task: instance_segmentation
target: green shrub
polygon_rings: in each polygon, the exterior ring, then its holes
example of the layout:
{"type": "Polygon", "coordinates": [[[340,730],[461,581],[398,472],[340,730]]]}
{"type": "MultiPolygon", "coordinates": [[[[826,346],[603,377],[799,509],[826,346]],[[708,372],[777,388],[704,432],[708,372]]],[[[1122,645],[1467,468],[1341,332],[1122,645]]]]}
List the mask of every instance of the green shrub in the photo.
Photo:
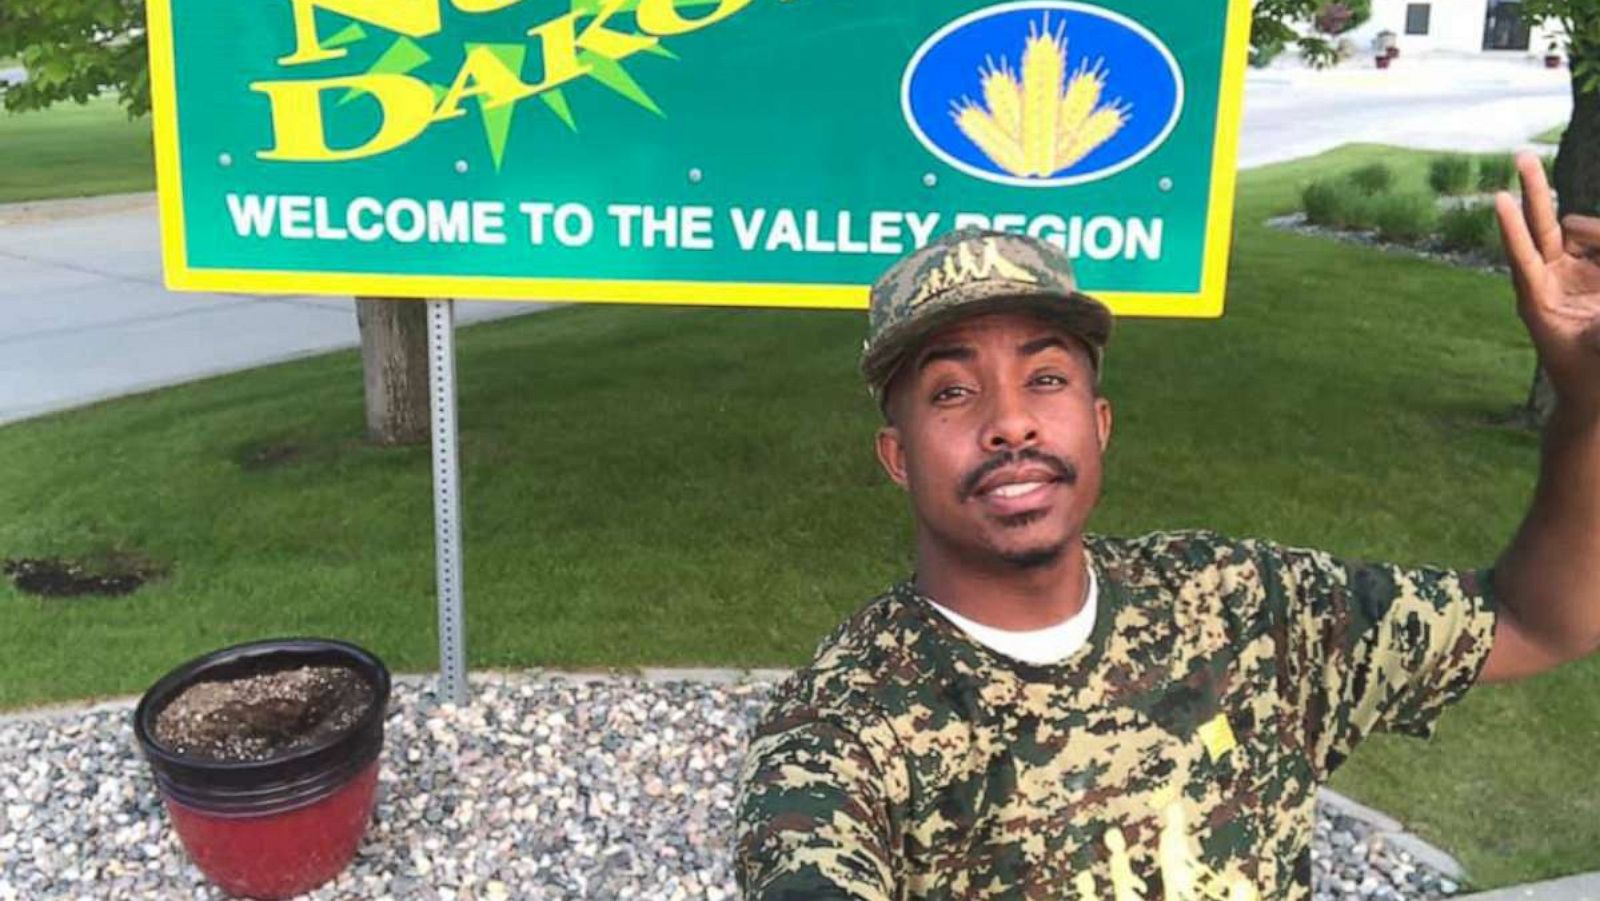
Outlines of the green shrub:
{"type": "Polygon", "coordinates": [[[1472,167],[1472,157],[1460,154],[1451,154],[1436,157],[1431,160],[1428,181],[1435,193],[1441,195],[1457,195],[1465,193],[1471,185],[1472,167]]]}
{"type": "Polygon", "coordinates": [[[1485,230],[1478,248],[1488,259],[1496,263],[1503,263],[1507,261],[1497,218],[1493,216],[1493,208],[1490,207],[1491,219],[1489,227],[1485,230]]]}
{"type": "Polygon", "coordinates": [[[1346,201],[1347,191],[1343,185],[1331,179],[1319,179],[1308,184],[1302,191],[1302,206],[1308,221],[1317,225],[1337,227],[1346,201]]]}
{"type": "Polygon", "coordinates": [[[1437,219],[1437,211],[1434,199],[1424,194],[1408,193],[1389,195],[1373,198],[1372,220],[1380,238],[1387,241],[1404,242],[1415,242],[1428,235],[1437,219]]]}
{"type": "Polygon", "coordinates": [[[1490,192],[1509,189],[1515,176],[1515,163],[1513,157],[1502,155],[1480,157],[1478,164],[1478,187],[1480,191],[1490,192]]]}
{"type": "Polygon", "coordinates": [[[1332,179],[1327,178],[1314,181],[1302,189],[1302,208],[1309,223],[1325,227],[1341,229],[1369,229],[1375,227],[1377,210],[1389,195],[1370,195],[1354,188],[1347,178],[1332,179]]]}
{"type": "Polygon", "coordinates": [[[1385,163],[1375,162],[1352,171],[1348,177],[1348,181],[1357,188],[1369,195],[1385,192],[1392,186],[1395,178],[1393,169],[1385,163]]]}
{"type": "Polygon", "coordinates": [[[1494,207],[1478,205],[1453,208],[1442,213],[1439,218],[1437,230],[1442,243],[1447,249],[1458,252],[1468,252],[1481,251],[1491,239],[1498,247],[1498,237],[1494,207]]]}
{"type": "Polygon", "coordinates": [[[1336,225],[1341,228],[1355,230],[1371,229],[1375,227],[1377,208],[1389,195],[1368,195],[1357,192],[1350,192],[1348,188],[1342,204],[1339,208],[1336,225]]]}

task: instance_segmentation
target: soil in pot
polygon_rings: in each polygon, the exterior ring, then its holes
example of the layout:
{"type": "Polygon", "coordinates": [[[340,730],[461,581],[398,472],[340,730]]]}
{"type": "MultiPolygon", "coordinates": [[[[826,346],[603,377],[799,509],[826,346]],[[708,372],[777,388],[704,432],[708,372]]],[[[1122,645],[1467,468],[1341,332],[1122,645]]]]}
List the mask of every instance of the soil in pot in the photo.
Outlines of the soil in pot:
{"type": "Polygon", "coordinates": [[[307,665],[225,680],[196,683],[186,688],[155,717],[154,738],[173,753],[218,762],[258,762],[326,743],[352,729],[373,702],[373,688],[356,671],[337,665],[307,665]]]}

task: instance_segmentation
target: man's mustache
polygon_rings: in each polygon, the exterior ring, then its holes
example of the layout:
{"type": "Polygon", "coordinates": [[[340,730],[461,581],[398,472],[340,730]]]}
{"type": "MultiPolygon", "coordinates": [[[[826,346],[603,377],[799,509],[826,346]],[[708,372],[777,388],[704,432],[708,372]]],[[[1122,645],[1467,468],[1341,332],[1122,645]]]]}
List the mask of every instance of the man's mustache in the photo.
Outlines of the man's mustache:
{"type": "Polygon", "coordinates": [[[989,458],[964,477],[959,487],[959,497],[963,502],[975,496],[980,484],[996,471],[1023,461],[1031,461],[1044,465],[1060,480],[1069,485],[1075,485],[1078,476],[1076,468],[1070,461],[1034,448],[1025,448],[1019,451],[1003,451],[989,458]]]}

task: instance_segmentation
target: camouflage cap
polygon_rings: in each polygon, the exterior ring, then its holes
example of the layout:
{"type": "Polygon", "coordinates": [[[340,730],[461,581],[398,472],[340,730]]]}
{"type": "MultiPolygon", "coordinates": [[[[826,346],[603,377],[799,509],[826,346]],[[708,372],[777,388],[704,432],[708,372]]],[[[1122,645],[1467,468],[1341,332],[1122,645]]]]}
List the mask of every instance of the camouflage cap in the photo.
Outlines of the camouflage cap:
{"type": "Polygon", "coordinates": [[[859,366],[875,399],[882,405],[885,391],[904,359],[934,332],[964,318],[985,313],[1015,311],[1031,312],[1053,321],[1087,345],[1098,377],[1112,325],[1112,314],[1103,303],[1078,291],[1069,257],[1057,246],[1029,236],[971,228],[948,233],[897,261],[871,288],[868,335],[859,366]]]}

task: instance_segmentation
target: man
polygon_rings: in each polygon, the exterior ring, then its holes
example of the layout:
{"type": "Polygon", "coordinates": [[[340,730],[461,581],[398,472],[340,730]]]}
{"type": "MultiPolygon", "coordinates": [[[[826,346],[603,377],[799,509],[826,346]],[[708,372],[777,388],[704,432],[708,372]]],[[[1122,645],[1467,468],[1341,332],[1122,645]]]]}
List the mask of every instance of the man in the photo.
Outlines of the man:
{"type": "Polygon", "coordinates": [[[786,682],[754,735],[742,779],[737,873],[749,898],[990,898],[1225,899],[1310,897],[1314,793],[1366,734],[1379,730],[1429,737],[1439,714],[1476,682],[1526,678],[1600,649],[1600,219],[1570,217],[1559,225],[1538,159],[1519,157],[1525,209],[1506,194],[1496,199],[1522,316],[1560,397],[1545,436],[1541,477],[1527,519],[1492,570],[1457,572],[1344,562],[1322,553],[1201,533],[1163,533],[1127,541],[1085,535],[1112,426],[1111,407],[1096,389],[1112,319],[1103,306],[1077,291],[1064,253],[1028,238],[983,232],[951,235],[897,263],[874,288],[863,371],[886,416],[876,450],[887,475],[909,492],[916,525],[917,574],[864,607],[822,644],[813,663],[786,682]]]}

